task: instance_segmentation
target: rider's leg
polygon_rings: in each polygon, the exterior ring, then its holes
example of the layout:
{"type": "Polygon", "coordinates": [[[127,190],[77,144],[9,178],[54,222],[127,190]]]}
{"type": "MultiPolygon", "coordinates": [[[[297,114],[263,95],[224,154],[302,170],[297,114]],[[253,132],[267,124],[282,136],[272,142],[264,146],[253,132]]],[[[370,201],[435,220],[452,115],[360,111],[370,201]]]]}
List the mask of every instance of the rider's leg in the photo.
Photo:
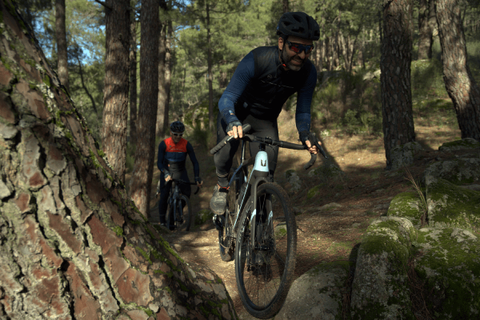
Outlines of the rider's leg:
{"type": "MultiPolygon", "coordinates": [[[[191,187],[189,184],[181,183],[179,186],[180,190],[184,196],[185,195],[188,198],[190,198],[191,192],[191,187]]],[[[181,175],[180,179],[188,183],[190,182],[187,171],[186,170],[182,172],[181,175]]],[[[182,204],[182,208],[184,208],[186,204],[184,200],[181,200],[182,204]]]]}
{"type": "MultiPolygon", "coordinates": [[[[179,186],[182,193],[184,195],[188,198],[190,198],[191,192],[191,187],[189,184],[181,183],[179,186]]],[[[187,171],[186,170],[181,173],[180,180],[187,182],[185,183],[190,183],[190,182],[187,171]]]]}
{"type": "MultiPolygon", "coordinates": [[[[212,197],[210,202],[210,206],[213,212],[218,215],[223,215],[226,207],[226,200],[228,189],[228,175],[233,162],[233,158],[239,146],[239,142],[236,140],[229,143],[214,155],[214,161],[216,168],[216,172],[218,181],[216,186],[214,188],[212,197]]],[[[227,134],[225,130],[227,125],[220,115],[217,120],[217,142],[221,141],[227,134]]]]}
{"type": "Polygon", "coordinates": [[[160,190],[161,190],[160,198],[159,203],[159,211],[160,223],[164,225],[166,222],[166,214],[168,203],[168,197],[170,192],[171,186],[171,182],[165,183],[164,176],[163,172],[160,176],[161,184],[160,190]]]}

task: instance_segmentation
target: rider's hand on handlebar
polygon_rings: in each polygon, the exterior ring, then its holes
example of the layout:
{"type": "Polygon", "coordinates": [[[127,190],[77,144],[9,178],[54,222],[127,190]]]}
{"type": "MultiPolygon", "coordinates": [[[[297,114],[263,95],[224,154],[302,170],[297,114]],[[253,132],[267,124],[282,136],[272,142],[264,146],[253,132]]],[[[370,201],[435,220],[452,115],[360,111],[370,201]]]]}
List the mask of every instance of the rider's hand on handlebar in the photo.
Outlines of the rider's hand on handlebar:
{"type": "MultiPolygon", "coordinates": [[[[306,139],[305,144],[308,148],[307,150],[311,153],[313,154],[317,154],[319,151],[319,149],[314,144],[313,147],[311,143],[308,139],[307,141],[306,139]]],[[[319,145],[321,145],[321,143],[322,142],[318,141],[319,145]]]]}
{"type": "Polygon", "coordinates": [[[171,180],[172,180],[172,179],[171,175],[169,175],[165,177],[165,182],[167,182],[171,180]]]}
{"type": "Polygon", "coordinates": [[[195,181],[197,185],[198,188],[202,188],[203,182],[200,177],[195,177],[195,181]]]}
{"type": "Polygon", "coordinates": [[[242,124],[238,121],[232,121],[227,127],[227,133],[229,136],[233,136],[235,139],[242,138],[243,138],[243,131],[242,124]]]}

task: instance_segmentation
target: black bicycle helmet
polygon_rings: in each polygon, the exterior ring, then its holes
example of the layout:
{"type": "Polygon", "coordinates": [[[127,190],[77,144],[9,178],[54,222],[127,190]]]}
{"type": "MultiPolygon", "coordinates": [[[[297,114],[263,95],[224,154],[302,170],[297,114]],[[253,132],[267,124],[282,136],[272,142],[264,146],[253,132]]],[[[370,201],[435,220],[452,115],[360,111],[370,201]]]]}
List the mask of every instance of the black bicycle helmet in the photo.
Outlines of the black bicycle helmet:
{"type": "Polygon", "coordinates": [[[277,35],[285,38],[289,36],[294,36],[314,41],[318,40],[320,36],[319,27],[318,23],[310,16],[303,12],[287,12],[282,15],[279,21],[277,28],[277,35]]]}
{"type": "Polygon", "coordinates": [[[183,123],[179,121],[173,121],[170,126],[170,130],[175,133],[183,133],[185,131],[185,127],[183,123]]]}

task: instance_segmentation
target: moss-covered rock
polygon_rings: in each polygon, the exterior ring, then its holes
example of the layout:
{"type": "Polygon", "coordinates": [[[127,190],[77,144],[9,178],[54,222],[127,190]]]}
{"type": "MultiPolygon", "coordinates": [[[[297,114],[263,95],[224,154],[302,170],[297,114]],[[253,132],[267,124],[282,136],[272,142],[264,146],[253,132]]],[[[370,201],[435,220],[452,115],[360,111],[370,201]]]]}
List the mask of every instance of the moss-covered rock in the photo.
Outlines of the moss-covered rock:
{"type": "Polygon", "coordinates": [[[408,219],[396,217],[383,217],[371,224],[364,235],[358,254],[355,275],[352,287],[351,306],[352,319],[414,319],[411,306],[407,269],[408,260],[412,252],[412,243],[417,237],[417,231],[408,219]]]}
{"type": "Polygon", "coordinates": [[[321,180],[342,179],[346,178],[345,177],[345,173],[337,166],[333,164],[328,162],[324,162],[322,165],[316,168],[312,169],[308,172],[308,176],[311,177],[319,177],[323,179],[321,180]]]}
{"type": "Polygon", "coordinates": [[[334,262],[317,265],[298,278],[289,290],[284,306],[274,320],[299,319],[342,319],[344,289],[349,274],[350,264],[347,260],[334,262]]]}
{"type": "Polygon", "coordinates": [[[480,318],[480,275],[480,241],[476,235],[466,230],[455,228],[436,229],[432,228],[422,228],[418,233],[417,245],[421,250],[421,255],[417,258],[415,270],[425,284],[424,292],[430,293],[426,296],[427,305],[432,312],[435,319],[476,319],[480,318]]]}
{"type": "Polygon", "coordinates": [[[480,148],[480,141],[478,141],[472,138],[464,138],[466,139],[457,140],[449,142],[447,142],[443,144],[439,148],[440,151],[444,151],[451,152],[459,150],[468,149],[480,148]]]}
{"type": "Polygon", "coordinates": [[[295,170],[291,169],[285,172],[284,176],[287,181],[290,185],[288,189],[290,190],[288,191],[295,193],[302,189],[302,185],[300,177],[298,175],[295,170]]]}
{"type": "Polygon", "coordinates": [[[442,178],[456,184],[460,185],[478,183],[480,180],[480,158],[460,158],[452,160],[438,162],[431,165],[425,170],[425,178],[430,177],[442,178]]]}
{"type": "Polygon", "coordinates": [[[393,170],[399,169],[405,166],[411,165],[413,163],[414,157],[417,153],[423,149],[421,145],[417,142],[409,142],[405,144],[391,149],[392,169],[393,170]]]}
{"type": "Polygon", "coordinates": [[[459,227],[470,230],[478,228],[480,221],[480,192],[460,187],[446,180],[430,176],[426,178],[427,188],[427,198],[429,226],[434,227],[459,227]]]}
{"type": "Polygon", "coordinates": [[[409,191],[411,192],[404,192],[397,195],[393,198],[388,209],[387,216],[394,217],[394,216],[399,217],[407,218],[417,227],[419,226],[421,221],[421,217],[425,212],[426,209],[423,204],[418,193],[409,191]]]}

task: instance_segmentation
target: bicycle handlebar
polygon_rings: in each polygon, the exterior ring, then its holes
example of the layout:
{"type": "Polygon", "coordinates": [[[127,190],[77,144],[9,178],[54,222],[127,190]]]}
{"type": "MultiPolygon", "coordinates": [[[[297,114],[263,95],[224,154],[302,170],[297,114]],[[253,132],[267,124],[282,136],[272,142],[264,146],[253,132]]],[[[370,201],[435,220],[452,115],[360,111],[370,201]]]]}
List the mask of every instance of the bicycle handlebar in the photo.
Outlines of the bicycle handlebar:
{"type": "MultiPolygon", "coordinates": [[[[284,141],[274,140],[270,138],[261,137],[255,136],[251,134],[244,134],[244,137],[240,139],[245,139],[251,141],[259,142],[270,145],[290,149],[301,150],[308,149],[307,145],[300,144],[296,144],[284,141]]],[[[210,150],[210,154],[214,154],[224,147],[224,146],[234,138],[233,136],[227,136],[220,141],[217,145],[210,150]]],[[[324,150],[318,141],[316,137],[314,132],[311,132],[309,136],[310,142],[317,147],[319,151],[324,157],[326,159],[328,158],[324,150]]],[[[308,163],[304,165],[304,169],[307,170],[315,163],[317,156],[316,154],[311,153],[311,158],[308,163]]],[[[248,132],[251,128],[250,124],[245,124],[242,126],[243,132],[248,132]]]]}
{"type": "MultiPolygon", "coordinates": [[[[198,186],[196,182],[187,182],[183,180],[179,179],[173,179],[173,177],[170,181],[178,183],[181,183],[189,185],[197,185],[197,188],[193,195],[196,195],[199,191],[200,187],[198,186]]],[[[157,197],[159,193],[159,189],[158,188],[155,196],[157,197]]]]}
{"type": "Polygon", "coordinates": [[[196,195],[199,191],[200,187],[198,186],[196,182],[187,182],[183,180],[179,179],[173,179],[172,177],[171,181],[176,183],[180,183],[190,185],[196,185],[197,187],[196,192],[195,190],[194,195],[196,195]]]}

